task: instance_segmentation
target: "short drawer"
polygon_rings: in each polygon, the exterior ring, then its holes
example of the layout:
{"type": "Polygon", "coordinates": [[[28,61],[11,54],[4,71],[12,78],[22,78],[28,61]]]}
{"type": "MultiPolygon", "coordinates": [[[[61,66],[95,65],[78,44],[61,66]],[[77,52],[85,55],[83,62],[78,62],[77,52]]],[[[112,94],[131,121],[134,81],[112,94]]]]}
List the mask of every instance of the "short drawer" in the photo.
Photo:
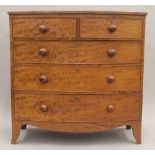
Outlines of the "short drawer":
{"type": "Polygon", "coordinates": [[[31,65],[27,66],[23,66],[15,67],[13,69],[14,82],[13,80],[14,89],[19,90],[23,90],[46,91],[51,91],[74,92],[95,92],[100,93],[98,92],[117,91],[140,91],[140,66],[121,66],[111,67],[77,66],[73,65],[69,66],[67,65],[61,66],[63,65],[53,66],[40,66],[31,65]]]}
{"type": "Polygon", "coordinates": [[[54,42],[50,41],[38,41],[15,41],[13,44],[13,62],[16,63],[41,63],[62,64],[105,64],[126,63],[140,63],[142,60],[142,50],[141,52],[142,47],[141,42],[129,41],[99,41],[95,42],[89,41],[73,42],[63,41],[59,42],[55,41],[54,42]]]}
{"type": "Polygon", "coordinates": [[[143,26],[142,20],[136,19],[119,19],[113,18],[109,19],[97,18],[96,19],[92,18],[87,18],[89,19],[81,19],[80,22],[80,37],[83,38],[111,38],[118,39],[125,38],[129,39],[133,38],[138,38],[138,39],[142,38],[143,34],[142,29],[142,24],[143,26]]]}
{"type": "Polygon", "coordinates": [[[31,37],[54,38],[75,38],[76,36],[76,20],[74,19],[48,18],[29,18],[25,19],[25,18],[23,19],[14,19],[13,22],[13,37],[31,37]]]}
{"type": "Polygon", "coordinates": [[[54,94],[54,95],[50,94],[46,95],[34,94],[15,94],[14,98],[15,104],[15,119],[20,119],[36,121],[40,121],[63,122],[98,122],[115,121],[119,121],[136,120],[139,118],[140,104],[140,96],[138,95],[102,95],[58,95],[54,94]]]}

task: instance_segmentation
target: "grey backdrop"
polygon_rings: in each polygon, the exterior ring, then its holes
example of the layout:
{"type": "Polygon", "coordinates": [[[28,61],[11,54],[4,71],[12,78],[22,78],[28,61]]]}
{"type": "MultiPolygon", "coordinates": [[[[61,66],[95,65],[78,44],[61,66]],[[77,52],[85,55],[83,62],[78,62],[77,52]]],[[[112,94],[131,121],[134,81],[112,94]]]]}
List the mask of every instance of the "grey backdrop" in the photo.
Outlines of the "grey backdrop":
{"type": "Polygon", "coordinates": [[[0,6],[0,149],[155,149],[155,6],[0,6]],[[22,133],[19,139],[20,143],[15,145],[10,145],[11,137],[11,115],[10,109],[11,105],[10,100],[10,60],[9,25],[9,19],[7,13],[9,11],[28,11],[38,11],[43,10],[47,11],[56,10],[74,10],[72,11],[78,10],[111,11],[137,11],[147,12],[148,14],[146,22],[146,34],[145,51],[144,92],[143,115],[142,138],[142,145],[137,145],[133,143],[133,138],[131,130],[125,130],[124,128],[116,129],[109,131],[103,133],[82,135],[62,134],[53,133],[43,130],[30,127],[26,131],[22,131],[22,133]],[[21,140],[24,139],[24,141],[21,140]]]}

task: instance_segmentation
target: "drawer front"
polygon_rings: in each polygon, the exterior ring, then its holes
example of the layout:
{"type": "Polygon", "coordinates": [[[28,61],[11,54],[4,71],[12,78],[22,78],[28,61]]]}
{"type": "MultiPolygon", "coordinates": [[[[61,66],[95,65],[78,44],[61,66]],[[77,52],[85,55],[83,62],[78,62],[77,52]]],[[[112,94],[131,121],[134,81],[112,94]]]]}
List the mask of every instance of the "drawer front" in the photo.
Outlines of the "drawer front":
{"type": "Polygon", "coordinates": [[[25,66],[15,67],[13,68],[14,76],[14,80],[13,84],[15,89],[20,90],[27,90],[44,91],[48,91],[81,92],[88,92],[121,91],[140,91],[140,66],[132,66],[128,67],[126,66],[119,67],[121,66],[113,67],[104,67],[82,66],[73,66],[75,65],[69,66],[65,65],[63,66],[57,65],[59,66],[50,66],[52,67],[44,66],[36,66],[32,65],[34,66],[25,66]]]}
{"type": "Polygon", "coordinates": [[[83,63],[90,64],[101,64],[122,63],[137,63],[141,62],[141,44],[140,42],[122,41],[103,41],[93,42],[89,41],[79,42],[63,42],[65,41],[57,42],[53,42],[49,41],[44,42],[32,41],[15,41],[13,45],[14,49],[13,50],[13,58],[15,63],[43,63],[64,64],[73,64],[71,63],[80,64],[85,64],[83,63]]]}
{"type": "Polygon", "coordinates": [[[139,113],[140,107],[139,109],[140,96],[138,95],[124,95],[126,96],[116,95],[109,96],[101,95],[49,95],[21,94],[17,94],[14,96],[15,102],[15,118],[18,119],[23,119],[37,121],[42,121],[65,122],[97,122],[116,121],[137,120],[139,117],[139,113]]]}
{"type": "Polygon", "coordinates": [[[14,19],[13,22],[13,37],[41,37],[46,38],[44,37],[53,38],[75,38],[76,36],[76,20],[74,19],[64,19],[58,18],[47,19],[45,18],[41,19],[34,18],[30,18],[26,19],[14,19]]]}
{"type": "Polygon", "coordinates": [[[104,19],[100,18],[96,19],[92,18],[93,19],[88,18],[90,19],[81,19],[80,22],[80,37],[83,38],[120,38],[142,38],[142,20],[130,19],[109,19],[104,19]]]}

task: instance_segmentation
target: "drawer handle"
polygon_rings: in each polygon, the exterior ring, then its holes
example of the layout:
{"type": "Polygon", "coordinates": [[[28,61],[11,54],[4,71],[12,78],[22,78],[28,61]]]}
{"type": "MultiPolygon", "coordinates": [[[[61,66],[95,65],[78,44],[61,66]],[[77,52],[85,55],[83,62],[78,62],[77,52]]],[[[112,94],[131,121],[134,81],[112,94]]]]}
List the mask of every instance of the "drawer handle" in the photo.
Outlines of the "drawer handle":
{"type": "Polygon", "coordinates": [[[114,106],[112,105],[108,105],[107,108],[108,113],[109,112],[113,112],[114,110],[114,106]]]}
{"type": "Polygon", "coordinates": [[[39,27],[39,31],[43,33],[46,33],[48,29],[46,25],[40,25],[39,27]]]}
{"type": "Polygon", "coordinates": [[[47,112],[48,110],[48,106],[43,104],[43,105],[40,106],[40,111],[43,112],[47,112]]]}
{"type": "Polygon", "coordinates": [[[110,57],[112,57],[116,55],[116,50],[114,49],[110,49],[107,51],[107,55],[110,57]]]}
{"type": "Polygon", "coordinates": [[[45,48],[41,48],[38,52],[40,56],[47,56],[48,52],[45,48]]]}
{"type": "Polygon", "coordinates": [[[114,32],[117,30],[116,24],[115,26],[114,24],[109,27],[109,32],[113,33],[114,32]]]}
{"type": "Polygon", "coordinates": [[[48,83],[48,79],[46,75],[42,75],[39,77],[39,81],[44,84],[47,83],[48,83]]]}
{"type": "Polygon", "coordinates": [[[109,83],[113,83],[115,81],[115,77],[113,75],[109,75],[107,78],[107,82],[109,83]]]}

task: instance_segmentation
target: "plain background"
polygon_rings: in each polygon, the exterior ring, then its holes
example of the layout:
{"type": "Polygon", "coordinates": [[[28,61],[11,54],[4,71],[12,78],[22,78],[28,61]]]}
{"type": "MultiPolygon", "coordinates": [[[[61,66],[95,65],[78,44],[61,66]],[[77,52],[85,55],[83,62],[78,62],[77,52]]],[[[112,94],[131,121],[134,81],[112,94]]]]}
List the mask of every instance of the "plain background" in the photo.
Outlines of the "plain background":
{"type": "Polygon", "coordinates": [[[155,149],[155,102],[154,104],[155,98],[155,6],[0,6],[0,149],[155,149]],[[34,128],[29,126],[27,130],[21,132],[19,140],[20,143],[13,145],[10,144],[11,138],[11,116],[10,89],[10,54],[9,31],[9,18],[7,14],[8,11],[36,11],[49,11],[58,10],[62,11],[64,10],[73,11],[77,10],[81,11],[85,11],[89,10],[94,11],[126,11],[147,12],[148,14],[146,22],[146,28],[145,51],[144,84],[144,94],[143,111],[142,134],[142,144],[140,145],[135,144],[134,141],[131,130],[126,130],[125,127],[117,128],[103,133],[80,135],[82,134],[65,134],[55,133],[40,129],[34,128]]]}

